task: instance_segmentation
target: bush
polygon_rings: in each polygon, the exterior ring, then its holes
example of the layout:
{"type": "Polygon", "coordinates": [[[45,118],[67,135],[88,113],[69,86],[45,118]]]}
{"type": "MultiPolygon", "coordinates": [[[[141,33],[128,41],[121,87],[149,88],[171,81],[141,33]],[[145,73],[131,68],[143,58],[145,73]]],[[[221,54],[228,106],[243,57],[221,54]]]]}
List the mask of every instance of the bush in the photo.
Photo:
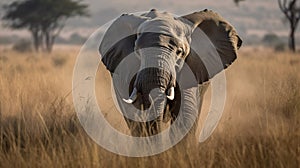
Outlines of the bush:
{"type": "Polygon", "coordinates": [[[69,39],[69,43],[72,44],[82,44],[80,45],[84,44],[84,43],[87,39],[88,38],[84,37],[77,33],[73,33],[70,37],[69,39]]]}
{"type": "Polygon", "coordinates": [[[27,52],[32,51],[31,41],[30,43],[30,41],[25,39],[21,39],[20,41],[16,42],[13,46],[13,50],[20,52],[27,52]]]}
{"type": "Polygon", "coordinates": [[[67,60],[65,57],[60,56],[56,56],[52,58],[52,62],[55,67],[61,67],[66,64],[67,60]]]}
{"type": "Polygon", "coordinates": [[[283,43],[279,43],[274,46],[274,50],[277,52],[281,52],[285,51],[285,44],[283,43]]]}
{"type": "Polygon", "coordinates": [[[282,43],[280,39],[276,34],[272,33],[268,33],[267,35],[266,33],[262,40],[262,42],[268,45],[275,45],[281,43],[282,43]]]}

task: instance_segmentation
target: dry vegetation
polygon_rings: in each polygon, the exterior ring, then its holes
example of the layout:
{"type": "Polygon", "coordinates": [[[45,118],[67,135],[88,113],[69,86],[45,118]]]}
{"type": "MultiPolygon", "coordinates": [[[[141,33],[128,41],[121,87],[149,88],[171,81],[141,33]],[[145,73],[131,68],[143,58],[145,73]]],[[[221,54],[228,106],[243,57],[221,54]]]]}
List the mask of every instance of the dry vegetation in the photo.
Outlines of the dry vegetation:
{"type": "MultiPolygon", "coordinates": [[[[132,158],[115,155],[101,148],[89,138],[81,127],[73,109],[71,90],[72,71],[78,48],[72,49],[56,50],[52,55],[46,55],[30,53],[16,53],[12,51],[3,49],[0,53],[0,167],[285,167],[299,167],[300,161],[300,54],[276,53],[270,50],[254,49],[241,49],[239,59],[227,70],[227,100],[224,115],[218,127],[212,136],[205,142],[196,147],[186,150],[180,145],[156,156],[141,158],[132,158]]],[[[209,104],[209,94],[208,92],[204,106],[204,112],[209,104]]]]}

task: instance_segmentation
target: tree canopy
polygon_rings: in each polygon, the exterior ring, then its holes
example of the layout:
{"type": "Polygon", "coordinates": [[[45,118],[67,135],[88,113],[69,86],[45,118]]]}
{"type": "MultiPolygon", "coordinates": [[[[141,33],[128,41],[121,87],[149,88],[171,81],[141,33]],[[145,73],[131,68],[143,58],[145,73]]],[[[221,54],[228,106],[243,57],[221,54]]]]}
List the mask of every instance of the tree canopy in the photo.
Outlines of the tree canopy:
{"type": "Polygon", "coordinates": [[[234,0],[234,3],[237,5],[239,5],[240,2],[245,0],[234,0]]]}
{"type": "Polygon", "coordinates": [[[289,43],[289,47],[294,53],[296,50],[295,38],[295,34],[300,18],[300,0],[278,0],[279,7],[283,13],[284,13],[290,24],[290,28],[289,43]]]}
{"type": "Polygon", "coordinates": [[[21,1],[15,1],[7,5],[2,6],[5,12],[3,19],[5,25],[14,29],[28,29],[31,33],[33,38],[35,49],[38,50],[41,48],[49,52],[51,52],[53,44],[55,39],[63,28],[67,19],[72,17],[79,16],[89,16],[87,9],[88,6],[86,4],[82,4],[81,1],[65,0],[25,0],[21,1]]]}

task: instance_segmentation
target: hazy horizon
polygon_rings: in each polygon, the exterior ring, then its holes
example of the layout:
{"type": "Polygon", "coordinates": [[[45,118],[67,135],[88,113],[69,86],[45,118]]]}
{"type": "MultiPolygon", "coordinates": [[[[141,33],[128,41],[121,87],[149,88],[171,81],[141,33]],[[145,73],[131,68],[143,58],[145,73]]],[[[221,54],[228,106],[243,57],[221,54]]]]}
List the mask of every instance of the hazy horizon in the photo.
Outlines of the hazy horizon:
{"type": "MultiPolygon", "coordinates": [[[[87,18],[81,17],[72,18],[68,20],[65,27],[60,35],[63,37],[69,37],[72,33],[76,32],[87,37],[100,26],[124,13],[132,13],[142,11],[147,11],[153,8],[164,11],[167,11],[179,15],[187,14],[205,9],[212,9],[221,15],[233,25],[242,37],[249,36],[254,36],[261,37],[267,33],[274,33],[280,36],[288,36],[289,27],[288,23],[284,23],[285,16],[280,10],[278,6],[277,0],[267,0],[263,1],[257,0],[251,0],[242,1],[238,6],[231,0],[200,1],[188,0],[175,2],[170,0],[158,1],[160,0],[143,1],[133,0],[129,2],[120,0],[108,1],[110,0],[83,0],[82,3],[88,4],[91,17],[87,18]]],[[[5,28],[1,23],[1,30],[0,35],[19,35],[24,37],[28,37],[31,35],[25,30],[18,31],[5,28]]],[[[6,4],[10,0],[5,0],[0,3],[0,5],[6,4]]],[[[4,15],[2,11],[0,15],[4,15]]]]}

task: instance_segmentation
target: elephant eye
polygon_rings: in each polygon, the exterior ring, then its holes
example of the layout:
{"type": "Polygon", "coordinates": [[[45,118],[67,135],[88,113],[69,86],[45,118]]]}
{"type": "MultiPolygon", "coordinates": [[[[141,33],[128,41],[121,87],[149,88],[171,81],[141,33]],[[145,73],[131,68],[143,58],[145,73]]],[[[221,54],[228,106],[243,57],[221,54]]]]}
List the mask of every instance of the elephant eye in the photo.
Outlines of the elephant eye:
{"type": "Polygon", "coordinates": [[[180,56],[183,55],[183,49],[181,47],[177,49],[176,54],[176,55],[180,56]]]}

